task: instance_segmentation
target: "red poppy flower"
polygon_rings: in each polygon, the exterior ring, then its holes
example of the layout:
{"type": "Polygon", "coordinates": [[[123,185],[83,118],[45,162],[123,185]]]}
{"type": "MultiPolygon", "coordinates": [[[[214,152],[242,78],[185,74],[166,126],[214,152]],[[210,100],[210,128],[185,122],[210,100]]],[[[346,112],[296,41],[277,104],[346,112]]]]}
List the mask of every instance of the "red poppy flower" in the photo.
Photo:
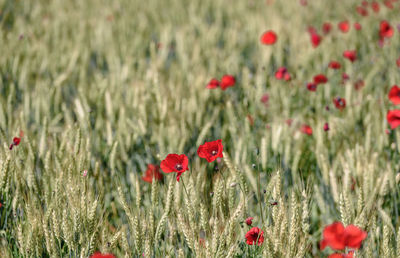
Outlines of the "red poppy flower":
{"type": "Polygon", "coordinates": [[[0,203],[0,209],[2,207],[2,203],[0,203]]]}
{"type": "Polygon", "coordinates": [[[245,223],[246,221],[246,224],[250,226],[251,224],[252,226],[252,220],[255,218],[251,217],[247,217],[249,218],[246,218],[245,223]]]}
{"type": "Polygon", "coordinates": [[[356,50],[347,50],[343,52],[343,57],[347,58],[348,59],[352,62],[353,62],[357,59],[357,55],[356,50]]]}
{"type": "Polygon", "coordinates": [[[312,135],[313,131],[311,127],[308,125],[305,124],[301,126],[300,131],[303,133],[308,135],[312,135]]]}
{"type": "Polygon", "coordinates": [[[210,89],[214,89],[218,87],[219,87],[220,82],[216,79],[214,78],[212,79],[211,79],[207,85],[207,87],[205,88],[210,89]]]}
{"type": "Polygon", "coordinates": [[[10,144],[9,149],[12,150],[14,146],[18,146],[20,144],[21,140],[22,139],[18,137],[14,137],[13,140],[14,141],[10,144]]]}
{"type": "Polygon", "coordinates": [[[357,80],[354,84],[354,88],[357,90],[359,90],[363,88],[365,84],[363,80],[359,79],[361,80],[357,80]]]}
{"type": "Polygon", "coordinates": [[[395,85],[390,89],[388,97],[391,102],[395,105],[399,105],[400,103],[400,88],[396,85],[395,85]]]}
{"type": "Polygon", "coordinates": [[[230,87],[233,87],[235,85],[236,81],[235,77],[231,75],[224,75],[221,80],[220,85],[221,89],[224,90],[230,87]]]}
{"type": "Polygon", "coordinates": [[[267,30],[269,31],[264,32],[260,39],[261,43],[265,45],[271,45],[275,44],[277,40],[277,36],[275,32],[271,30],[267,30]]]}
{"type": "Polygon", "coordinates": [[[384,1],[385,6],[390,9],[393,9],[394,7],[392,3],[392,0],[388,0],[384,1]]]}
{"type": "Polygon", "coordinates": [[[355,30],[361,30],[362,28],[361,24],[357,22],[353,24],[355,25],[354,26],[355,30]]]}
{"type": "Polygon", "coordinates": [[[103,254],[99,252],[97,252],[93,254],[90,258],[115,258],[117,257],[112,254],[103,254]]]}
{"type": "Polygon", "coordinates": [[[285,73],[283,78],[286,82],[287,81],[291,80],[291,75],[287,72],[288,73],[285,73]]]}
{"type": "Polygon", "coordinates": [[[280,67],[275,73],[275,78],[279,80],[280,80],[284,77],[283,76],[287,71],[288,70],[284,67],[280,67]]]}
{"type": "Polygon", "coordinates": [[[313,79],[315,84],[325,84],[328,80],[326,76],[322,74],[319,74],[315,76],[314,77],[313,79]]]}
{"type": "Polygon", "coordinates": [[[323,128],[325,132],[326,131],[329,131],[330,130],[329,125],[328,123],[325,123],[323,128]]]}
{"type": "Polygon", "coordinates": [[[339,69],[341,68],[341,64],[339,62],[335,61],[331,61],[329,64],[329,68],[334,69],[339,69]]]}
{"type": "Polygon", "coordinates": [[[19,144],[21,140],[22,139],[18,137],[14,137],[13,139],[13,143],[15,146],[19,145],[19,144]]]}
{"type": "Polygon", "coordinates": [[[379,3],[375,1],[371,3],[371,7],[375,13],[378,13],[380,9],[379,3]]]}
{"type": "Polygon", "coordinates": [[[199,157],[201,158],[205,158],[208,162],[212,162],[218,158],[223,158],[223,149],[222,140],[220,139],[215,141],[210,142],[206,142],[202,145],[200,145],[197,151],[199,157]]]}
{"type": "Polygon", "coordinates": [[[397,68],[398,66],[400,69],[400,56],[396,61],[397,68]]]}
{"type": "Polygon", "coordinates": [[[160,168],[158,165],[148,164],[147,169],[145,173],[145,176],[142,177],[142,181],[143,180],[146,182],[152,183],[153,179],[153,176],[156,180],[160,180],[159,181],[163,179],[163,175],[159,172],[160,168]]]}
{"type": "Polygon", "coordinates": [[[357,6],[356,9],[357,12],[362,16],[367,16],[368,14],[367,8],[366,10],[365,8],[361,6],[357,6]]]}
{"type": "Polygon", "coordinates": [[[184,172],[188,170],[188,159],[186,155],[182,154],[181,155],[175,154],[168,154],[166,158],[162,161],[161,162],[160,166],[163,171],[163,172],[168,173],[174,172],[178,173],[176,178],[179,183],[180,177],[184,172]]]}
{"type": "Polygon", "coordinates": [[[367,232],[366,232],[354,225],[348,225],[345,229],[345,234],[346,246],[350,248],[359,249],[361,246],[362,242],[367,236],[368,235],[367,232]]]}
{"type": "Polygon", "coordinates": [[[249,245],[253,245],[257,240],[258,238],[258,245],[260,245],[264,242],[264,238],[263,233],[264,233],[261,229],[257,227],[253,227],[247,232],[245,236],[246,240],[246,243],[249,245]]]}
{"type": "Polygon", "coordinates": [[[332,29],[332,25],[328,22],[325,22],[322,27],[322,30],[324,34],[328,34],[331,30],[332,29]]]}
{"type": "Polygon", "coordinates": [[[387,120],[390,125],[392,130],[400,126],[400,110],[389,110],[387,114],[387,120]]]}
{"type": "Polygon", "coordinates": [[[353,225],[350,225],[345,228],[341,222],[334,222],[334,223],[325,227],[323,233],[323,239],[320,243],[320,249],[322,250],[326,248],[326,246],[330,246],[333,250],[342,250],[346,247],[357,249],[361,247],[362,241],[367,237],[367,233],[361,229],[353,225]]]}
{"type": "Polygon", "coordinates": [[[310,38],[312,45],[314,48],[318,47],[318,46],[320,43],[322,39],[320,35],[316,33],[310,33],[310,38]]]}
{"type": "Polygon", "coordinates": [[[307,83],[307,88],[310,92],[311,91],[315,92],[317,88],[317,84],[315,83],[309,82],[311,83],[307,83]]]}
{"type": "Polygon", "coordinates": [[[285,81],[289,81],[291,78],[291,77],[286,68],[284,67],[280,67],[275,74],[275,78],[279,80],[284,79],[285,81]]]}
{"type": "Polygon", "coordinates": [[[346,102],[344,98],[337,97],[333,99],[334,104],[337,109],[342,110],[346,107],[346,102]]]}
{"type": "Polygon", "coordinates": [[[380,28],[379,35],[381,39],[385,38],[389,38],[393,36],[394,32],[394,30],[392,26],[386,21],[381,21],[380,26],[380,28]]]}
{"type": "Polygon", "coordinates": [[[338,28],[344,33],[347,33],[349,31],[350,27],[350,25],[348,21],[343,21],[338,24],[338,28]]]}

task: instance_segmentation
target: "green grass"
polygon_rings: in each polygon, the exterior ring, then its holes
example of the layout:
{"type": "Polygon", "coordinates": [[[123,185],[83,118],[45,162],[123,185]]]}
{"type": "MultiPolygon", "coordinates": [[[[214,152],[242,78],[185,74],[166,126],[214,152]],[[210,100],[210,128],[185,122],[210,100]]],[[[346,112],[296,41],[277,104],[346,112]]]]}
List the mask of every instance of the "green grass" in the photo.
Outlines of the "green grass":
{"type": "Polygon", "coordinates": [[[87,257],[96,251],[113,253],[118,257],[206,257],[323,257],[334,252],[328,248],[321,253],[318,246],[324,226],[336,221],[357,225],[368,232],[368,237],[356,253],[357,257],[400,257],[399,131],[387,133],[386,111],[395,108],[387,98],[390,87],[400,81],[400,73],[395,61],[399,56],[398,1],[393,11],[382,4],[380,12],[363,18],[354,11],[359,1],[310,1],[306,8],[295,1],[239,1],[217,0],[190,1],[176,0],[121,1],[92,0],[82,1],[42,0],[34,1],[0,0],[0,203],[0,255],[6,257],[87,257]],[[150,184],[140,180],[148,163],[158,164],[170,153],[185,153],[189,158],[190,170],[182,175],[188,195],[172,174],[165,174],[162,182],[150,184]],[[199,144],[222,138],[225,156],[218,169],[196,155],[199,144]],[[264,230],[265,242],[260,246],[247,246],[244,235],[251,228],[243,222],[249,216],[254,217],[253,225],[264,230]],[[323,38],[320,46],[312,49],[307,28],[314,25],[318,31],[326,20],[332,23],[333,31],[323,38]],[[221,78],[225,73],[236,76],[236,85],[224,91],[205,89],[210,78],[221,78]],[[387,19],[397,32],[382,49],[378,44],[379,22],[387,19]],[[330,79],[315,92],[307,91],[305,84],[321,72],[330,79]],[[362,24],[362,30],[342,34],[335,25],[345,19],[362,24]],[[272,28],[279,36],[274,46],[262,46],[259,39],[263,32],[272,28]],[[286,66],[293,77],[290,82],[277,81],[273,75],[279,66],[286,66]],[[346,98],[347,107],[342,111],[335,109],[331,99],[338,96],[346,98]],[[352,63],[342,57],[343,50],[357,49],[358,60],[352,63]],[[24,133],[21,143],[10,151],[8,147],[22,129],[24,133]],[[314,132],[312,136],[303,135],[298,128],[303,124],[309,124],[314,132]],[[331,60],[341,61],[341,71],[327,69],[331,60]],[[363,79],[366,85],[359,91],[354,90],[353,82],[363,79]],[[270,98],[267,108],[259,99],[267,92],[270,98]],[[342,71],[351,77],[347,83],[341,84],[342,71]],[[331,131],[323,132],[324,122],[329,122],[331,131]],[[249,123],[248,114],[254,119],[254,124],[249,123]],[[284,121],[294,119],[290,127],[284,121]]]}

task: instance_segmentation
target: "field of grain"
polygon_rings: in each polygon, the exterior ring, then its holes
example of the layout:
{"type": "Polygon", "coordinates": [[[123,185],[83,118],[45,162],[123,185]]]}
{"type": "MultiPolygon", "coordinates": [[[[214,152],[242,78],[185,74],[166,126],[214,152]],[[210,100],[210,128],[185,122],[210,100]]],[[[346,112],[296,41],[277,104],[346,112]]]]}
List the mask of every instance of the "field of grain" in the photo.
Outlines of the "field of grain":
{"type": "Polygon", "coordinates": [[[300,0],[207,0],[197,1],[175,0],[40,0],[34,1],[0,0],[0,257],[9,257],[341,257],[400,257],[400,131],[399,89],[393,85],[400,84],[400,1],[300,0]],[[188,163],[168,154],[180,154],[188,163]]]}

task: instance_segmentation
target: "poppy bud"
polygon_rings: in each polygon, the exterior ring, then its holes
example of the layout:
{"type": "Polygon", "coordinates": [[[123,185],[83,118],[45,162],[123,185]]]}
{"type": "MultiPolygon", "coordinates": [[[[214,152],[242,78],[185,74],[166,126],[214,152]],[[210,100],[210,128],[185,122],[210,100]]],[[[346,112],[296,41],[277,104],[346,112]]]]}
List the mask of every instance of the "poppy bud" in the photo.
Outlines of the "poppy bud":
{"type": "Polygon", "coordinates": [[[252,226],[252,220],[255,218],[251,217],[247,217],[249,218],[246,218],[245,223],[246,221],[246,224],[250,226],[251,224],[252,226]]]}

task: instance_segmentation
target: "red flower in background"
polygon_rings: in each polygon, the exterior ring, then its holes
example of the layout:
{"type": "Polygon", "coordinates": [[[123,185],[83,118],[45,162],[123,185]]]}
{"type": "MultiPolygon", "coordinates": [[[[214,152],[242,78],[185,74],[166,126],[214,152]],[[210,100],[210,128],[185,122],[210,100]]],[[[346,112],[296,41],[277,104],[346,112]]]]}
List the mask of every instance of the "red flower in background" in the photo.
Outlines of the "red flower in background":
{"type": "Polygon", "coordinates": [[[356,9],[357,12],[362,16],[367,16],[368,14],[368,13],[367,9],[361,6],[357,6],[356,9]]]}
{"type": "Polygon", "coordinates": [[[309,82],[311,83],[307,83],[307,88],[310,92],[311,91],[315,92],[317,88],[317,84],[315,83],[309,82]]]}
{"type": "Polygon", "coordinates": [[[249,245],[253,245],[257,240],[258,238],[258,245],[260,245],[264,242],[264,238],[263,233],[264,233],[261,229],[257,227],[253,227],[247,232],[245,236],[246,240],[246,243],[249,245]]]}
{"type": "Polygon", "coordinates": [[[320,249],[323,250],[328,246],[335,250],[342,250],[347,247],[356,249],[360,248],[363,240],[367,237],[367,233],[361,229],[353,225],[350,225],[345,228],[341,222],[334,222],[334,223],[325,227],[323,233],[323,239],[320,243],[320,249]]]}
{"type": "Polygon", "coordinates": [[[211,79],[207,85],[207,87],[205,88],[212,89],[218,88],[220,83],[217,79],[213,78],[214,79],[211,79]]]}
{"type": "Polygon", "coordinates": [[[355,30],[361,30],[362,28],[361,24],[357,22],[353,24],[355,25],[354,26],[355,30]]]}
{"type": "Polygon", "coordinates": [[[160,166],[163,172],[167,173],[176,172],[177,174],[177,180],[179,183],[180,177],[184,172],[188,170],[188,159],[186,155],[184,154],[179,155],[177,154],[168,154],[166,158],[162,161],[161,162],[160,166]]]}
{"type": "Polygon", "coordinates": [[[390,125],[392,130],[400,126],[400,110],[389,110],[387,113],[387,120],[390,125]]]}
{"type": "Polygon", "coordinates": [[[158,165],[148,164],[147,167],[147,169],[145,173],[145,176],[142,177],[142,181],[143,180],[146,182],[152,183],[153,179],[153,176],[156,180],[160,180],[159,181],[163,179],[163,175],[159,172],[160,168],[158,165]]]}
{"type": "Polygon", "coordinates": [[[379,35],[381,39],[385,38],[389,38],[393,36],[394,32],[394,30],[392,26],[386,21],[381,21],[380,26],[380,28],[379,35]]]}
{"type": "Polygon", "coordinates": [[[275,32],[271,30],[264,32],[260,39],[261,43],[265,45],[271,45],[275,44],[277,40],[277,36],[275,32]]]}
{"type": "Polygon", "coordinates": [[[18,146],[20,144],[21,140],[21,138],[19,137],[14,137],[13,140],[14,141],[10,144],[9,149],[12,150],[14,146],[18,146]]]}
{"type": "Polygon", "coordinates": [[[345,50],[343,53],[343,57],[344,57],[351,61],[352,62],[353,62],[357,59],[357,55],[356,50],[345,50]]]}
{"type": "Polygon", "coordinates": [[[343,33],[347,33],[349,31],[350,27],[350,25],[348,21],[347,20],[345,21],[339,22],[338,27],[343,33]]]}
{"type": "Polygon", "coordinates": [[[332,25],[328,22],[325,22],[322,27],[322,30],[324,34],[328,34],[331,30],[332,29],[332,25]]]}
{"type": "Polygon", "coordinates": [[[249,218],[246,218],[245,223],[246,221],[246,224],[250,226],[251,224],[252,226],[252,220],[255,218],[251,217],[247,217],[249,218]]]}
{"type": "Polygon", "coordinates": [[[394,85],[390,90],[388,96],[389,100],[395,105],[399,105],[400,103],[400,88],[396,85],[394,85]]]}
{"type": "Polygon", "coordinates": [[[208,162],[212,162],[218,158],[223,158],[223,149],[222,140],[220,139],[215,141],[210,142],[206,142],[202,145],[200,145],[197,151],[199,157],[201,158],[205,158],[208,162]]]}
{"type": "Polygon", "coordinates": [[[318,47],[318,46],[320,43],[322,39],[320,35],[316,33],[310,33],[310,38],[312,45],[314,48],[318,47]]]}
{"type": "Polygon", "coordinates": [[[307,6],[307,0],[299,0],[300,5],[305,6],[307,6]]]}
{"type": "Polygon", "coordinates": [[[371,3],[371,7],[374,12],[377,13],[379,12],[380,8],[379,3],[375,1],[371,3]]]}
{"type": "Polygon", "coordinates": [[[328,80],[326,76],[322,74],[319,74],[315,76],[314,77],[313,79],[315,84],[325,84],[328,80]]]}
{"type": "Polygon", "coordinates": [[[313,131],[311,127],[308,125],[305,124],[301,126],[300,131],[303,133],[308,135],[312,135],[313,131]]]}
{"type": "Polygon", "coordinates": [[[334,104],[337,109],[342,110],[346,107],[346,102],[344,98],[337,97],[333,99],[334,104]]]}
{"type": "Polygon", "coordinates": [[[393,9],[394,7],[392,3],[394,1],[390,0],[385,0],[387,1],[384,1],[385,6],[390,9],[393,9]]]}
{"type": "Polygon", "coordinates": [[[328,123],[325,123],[323,128],[325,132],[326,131],[329,131],[330,130],[329,125],[328,123]]]}
{"type": "Polygon", "coordinates": [[[115,258],[117,257],[112,254],[103,254],[99,252],[97,252],[93,254],[90,258],[115,258]]]}
{"type": "Polygon", "coordinates": [[[224,75],[221,80],[220,82],[220,86],[222,90],[224,90],[230,87],[233,87],[235,85],[236,81],[235,77],[231,75],[224,75]]]}
{"type": "Polygon", "coordinates": [[[346,246],[350,248],[358,249],[361,247],[362,241],[366,238],[368,234],[364,231],[358,227],[354,225],[348,225],[345,229],[345,234],[346,246]]]}
{"type": "Polygon", "coordinates": [[[291,78],[290,74],[289,73],[285,67],[280,67],[275,74],[275,78],[279,80],[284,79],[285,81],[289,81],[291,78]]]}
{"type": "Polygon", "coordinates": [[[339,69],[341,68],[341,64],[339,62],[335,61],[331,61],[329,64],[329,68],[334,69],[339,69]]]}

